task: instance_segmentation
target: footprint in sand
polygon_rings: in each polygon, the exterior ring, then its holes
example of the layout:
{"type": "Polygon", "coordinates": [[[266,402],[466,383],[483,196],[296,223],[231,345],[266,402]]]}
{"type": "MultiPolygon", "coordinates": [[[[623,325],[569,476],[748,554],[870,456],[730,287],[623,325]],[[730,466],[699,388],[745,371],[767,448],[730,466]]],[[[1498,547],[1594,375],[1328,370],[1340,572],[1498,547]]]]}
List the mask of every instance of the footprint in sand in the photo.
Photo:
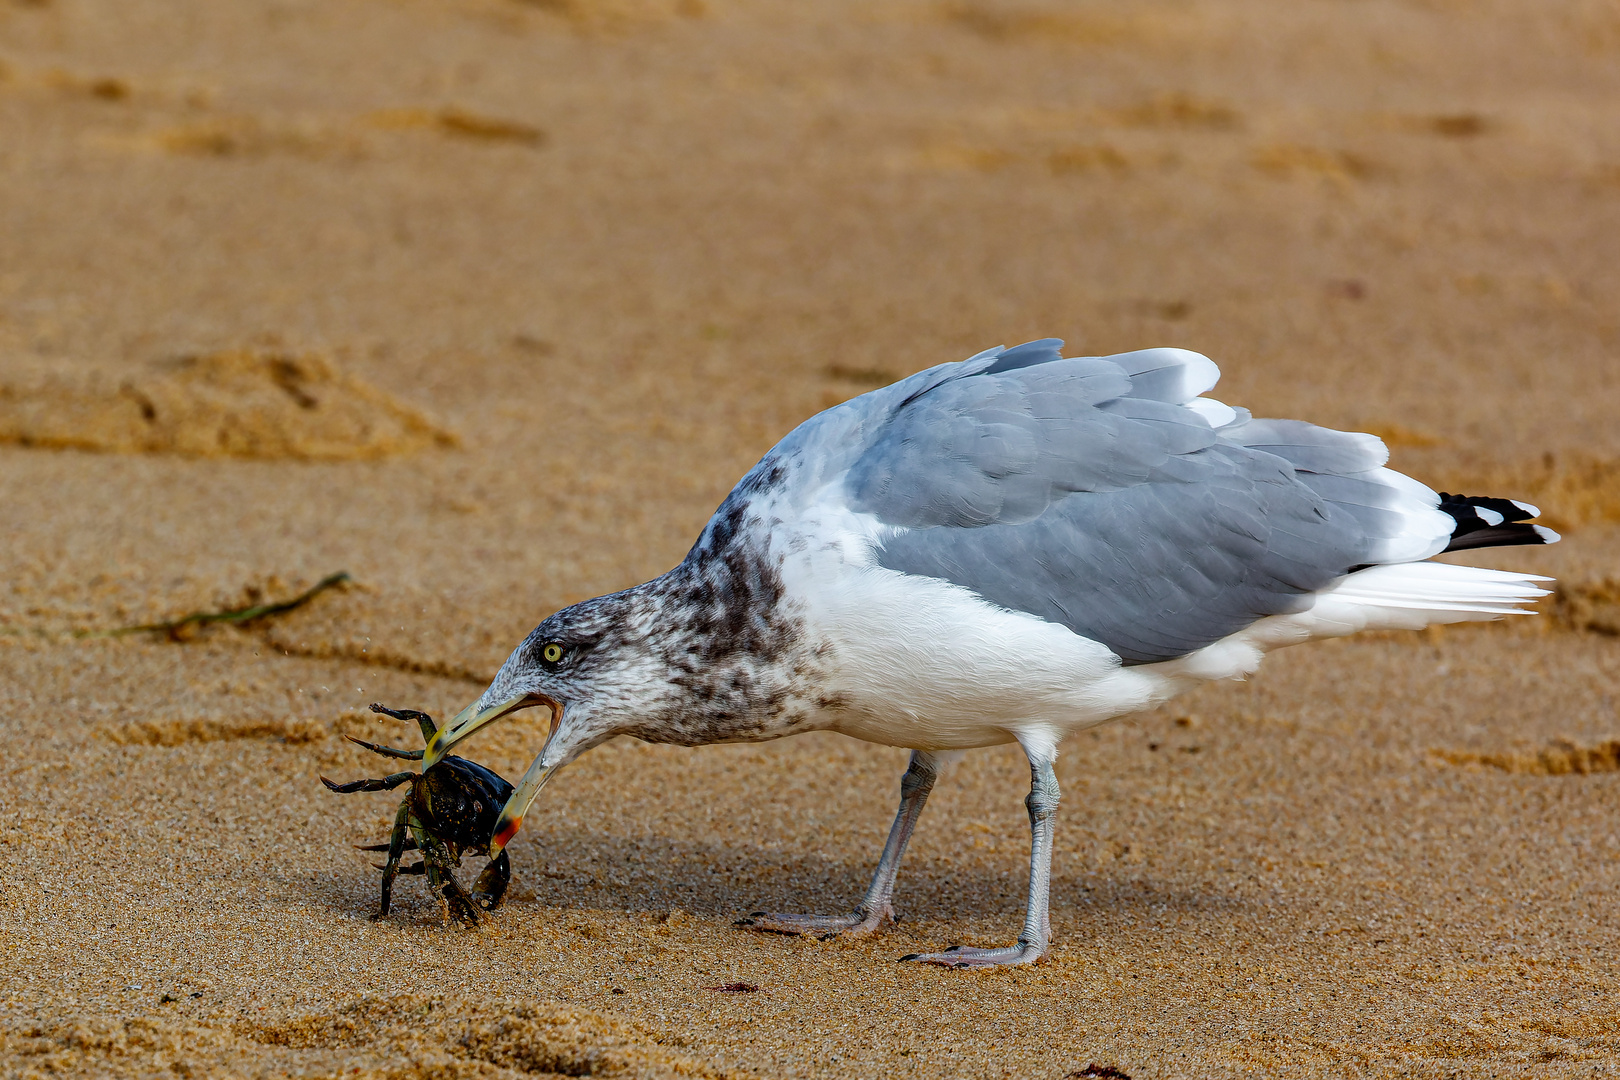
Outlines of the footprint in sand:
{"type": "Polygon", "coordinates": [[[93,368],[68,369],[46,364],[0,364],[0,442],[52,449],[72,448],[117,453],[172,453],[192,456],[322,460],[379,458],[457,444],[455,435],[410,405],[341,370],[322,354],[245,348],[181,359],[131,373],[93,368]]]}

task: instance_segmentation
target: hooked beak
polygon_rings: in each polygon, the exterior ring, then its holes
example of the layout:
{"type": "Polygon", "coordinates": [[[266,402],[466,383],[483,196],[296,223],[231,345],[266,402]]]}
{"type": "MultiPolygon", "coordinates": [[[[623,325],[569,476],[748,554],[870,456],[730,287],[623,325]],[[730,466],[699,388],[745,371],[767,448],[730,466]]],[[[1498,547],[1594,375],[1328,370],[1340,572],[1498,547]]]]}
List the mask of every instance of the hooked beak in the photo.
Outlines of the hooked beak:
{"type": "Polygon", "coordinates": [[[478,711],[476,702],[463,710],[447,725],[436,732],[426,745],[422,767],[424,772],[445,757],[451,748],[485,725],[520,710],[538,705],[546,705],[551,711],[551,730],[555,732],[562,710],[561,704],[548,697],[537,693],[528,693],[507,699],[478,711]]]}

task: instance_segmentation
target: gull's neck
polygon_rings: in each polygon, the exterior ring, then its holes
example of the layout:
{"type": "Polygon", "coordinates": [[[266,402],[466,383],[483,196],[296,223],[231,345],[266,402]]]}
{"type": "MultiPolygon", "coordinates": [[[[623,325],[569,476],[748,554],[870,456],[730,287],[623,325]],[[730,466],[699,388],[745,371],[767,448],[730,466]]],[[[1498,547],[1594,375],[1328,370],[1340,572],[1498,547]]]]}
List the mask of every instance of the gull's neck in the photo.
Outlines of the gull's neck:
{"type": "Polygon", "coordinates": [[[820,700],[821,650],[808,632],[801,606],[784,589],[780,555],[772,552],[768,533],[750,511],[749,500],[734,495],[722,506],[684,562],[648,583],[590,603],[612,609],[613,620],[623,632],[623,647],[642,653],[649,664],[638,676],[664,684],[642,720],[622,730],[648,741],[694,744],[724,741],[758,741],[813,728],[826,703],[820,700]]]}

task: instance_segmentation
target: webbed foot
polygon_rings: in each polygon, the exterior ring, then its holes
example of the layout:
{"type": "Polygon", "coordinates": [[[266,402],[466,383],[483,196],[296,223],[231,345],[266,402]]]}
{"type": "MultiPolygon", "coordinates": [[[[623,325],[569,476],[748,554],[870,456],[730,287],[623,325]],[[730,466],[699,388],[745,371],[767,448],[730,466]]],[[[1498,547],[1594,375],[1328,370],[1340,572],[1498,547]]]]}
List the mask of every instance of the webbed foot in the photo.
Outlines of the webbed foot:
{"type": "Polygon", "coordinates": [[[892,921],[892,909],[886,907],[869,914],[858,911],[843,915],[813,915],[754,912],[745,918],[736,920],[735,926],[759,932],[811,936],[826,940],[841,936],[865,936],[876,932],[886,923],[892,921]]]}
{"type": "Polygon", "coordinates": [[[998,966],[1011,966],[1032,964],[1041,959],[1045,952],[1045,947],[1032,944],[1017,944],[1009,947],[987,948],[952,946],[939,953],[911,954],[899,958],[903,962],[912,962],[959,969],[998,966]]]}

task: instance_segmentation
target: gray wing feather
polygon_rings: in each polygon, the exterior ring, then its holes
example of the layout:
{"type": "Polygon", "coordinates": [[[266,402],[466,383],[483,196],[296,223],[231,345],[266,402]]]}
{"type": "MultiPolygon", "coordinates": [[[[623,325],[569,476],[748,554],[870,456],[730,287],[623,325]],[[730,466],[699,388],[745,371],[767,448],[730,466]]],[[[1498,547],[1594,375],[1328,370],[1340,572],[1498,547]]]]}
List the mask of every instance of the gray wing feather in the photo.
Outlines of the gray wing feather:
{"type": "Polygon", "coordinates": [[[1234,443],[1274,454],[1287,460],[1299,471],[1328,474],[1365,472],[1384,466],[1388,456],[1384,444],[1374,436],[1326,429],[1298,420],[1264,419],[1222,429],[1221,437],[1234,443]]]}
{"type": "Polygon", "coordinates": [[[984,369],[986,373],[996,374],[1061,360],[1062,339],[1050,338],[1028,342],[1010,349],[992,350],[996,355],[993,363],[984,369]]]}
{"type": "Polygon", "coordinates": [[[1333,509],[1351,518],[1366,544],[1362,565],[1425,559],[1445,549],[1452,525],[1438,509],[1438,494],[1413,480],[1383,467],[1389,456],[1383,441],[1369,434],[1336,431],[1293,420],[1250,420],[1245,412],[1242,421],[1219,430],[1220,438],[1282,457],[1294,467],[1300,481],[1323,497],[1333,509]]]}
{"type": "Polygon", "coordinates": [[[1096,359],[1057,360],[999,375],[992,369],[937,386],[904,402],[870,448],[852,465],[846,482],[854,507],[876,513],[884,523],[922,528],[939,525],[967,527],[1032,520],[1046,511],[1055,496],[1068,492],[1117,490],[1143,482],[1171,456],[1215,443],[1215,432],[1191,414],[1172,405],[1117,396],[1131,384],[1118,368],[1096,359]]]}
{"type": "Polygon", "coordinates": [[[1213,388],[1219,377],[1219,370],[1213,362],[1200,354],[1173,348],[1156,348],[1111,356],[1105,359],[1117,366],[1129,376],[1132,384],[1131,396],[1176,404],[1181,404],[1213,388]]]}
{"type": "Polygon", "coordinates": [[[1378,440],[1288,421],[1240,419],[1218,430],[1183,403],[1212,386],[1219,373],[1208,359],[1176,350],[1153,350],[1107,358],[1061,358],[1058,341],[1050,339],[980,356],[950,372],[940,372],[900,401],[847,472],[845,490],[852,506],[891,526],[876,557],[881,566],[961,584],[998,605],[1046,618],[1103,643],[1130,663],[1154,662],[1185,655],[1268,615],[1299,610],[1314,591],[1373,558],[1381,537],[1396,535],[1411,515],[1393,509],[1391,487],[1372,479],[1385,454],[1378,440]]]}

